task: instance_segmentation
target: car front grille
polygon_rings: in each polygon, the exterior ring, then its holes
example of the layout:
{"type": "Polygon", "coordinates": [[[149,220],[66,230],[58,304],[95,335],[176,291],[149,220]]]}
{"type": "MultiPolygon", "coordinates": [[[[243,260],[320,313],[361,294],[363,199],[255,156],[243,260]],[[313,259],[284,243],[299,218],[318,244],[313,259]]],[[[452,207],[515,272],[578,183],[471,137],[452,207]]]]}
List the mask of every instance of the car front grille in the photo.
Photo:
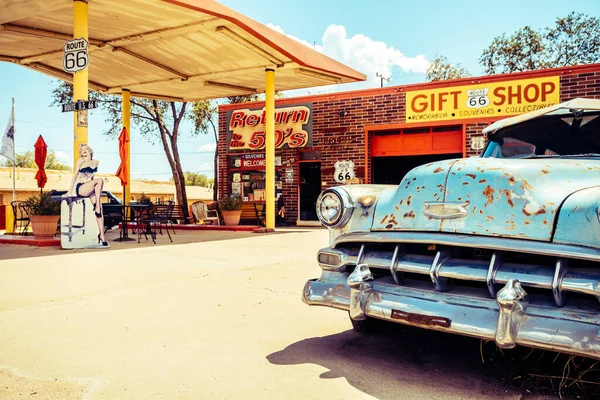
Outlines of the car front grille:
{"type": "Polygon", "coordinates": [[[495,298],[498,290],[511,280],[518,280],[531,296],[534,303],[561,307],[565,306],[588,311],[600,311],[600,262],[570,257],[545,254],[531,254],[525,251],[512,251],[462,246],[459,242],[452,245],[442,245],[431,243],[349,242],[338,243],[334,248],[323,249],[319,254],[319,264],[325,269],[352,272],[357,264],[366,264],[373,274],[375,281],[397,285],[437,291],[495,298]]]}

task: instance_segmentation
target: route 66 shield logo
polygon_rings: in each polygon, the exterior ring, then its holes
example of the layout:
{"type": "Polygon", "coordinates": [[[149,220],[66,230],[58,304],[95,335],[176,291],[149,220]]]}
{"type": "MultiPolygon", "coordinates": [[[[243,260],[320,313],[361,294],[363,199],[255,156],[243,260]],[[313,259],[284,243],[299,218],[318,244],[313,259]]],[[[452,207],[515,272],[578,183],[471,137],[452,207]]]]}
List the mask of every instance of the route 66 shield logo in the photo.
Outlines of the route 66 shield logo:
{"type": "Polygon", "coordinates": [[[334,178],[336,182],[340,183],[344,183],[355,178],[355,174],[354,169],[355,165],[353,161],[350,160],[346,161],[336,161],[335,166],[334,178]]]}
{"type": "Polygon", "coordinates": [[[469,108],[480,108],[488,106],[490,102],[488,95],[489,88],[485,88],[481,89],[467,90],[466,92],[467,96],[466,106],[469,108]]]}

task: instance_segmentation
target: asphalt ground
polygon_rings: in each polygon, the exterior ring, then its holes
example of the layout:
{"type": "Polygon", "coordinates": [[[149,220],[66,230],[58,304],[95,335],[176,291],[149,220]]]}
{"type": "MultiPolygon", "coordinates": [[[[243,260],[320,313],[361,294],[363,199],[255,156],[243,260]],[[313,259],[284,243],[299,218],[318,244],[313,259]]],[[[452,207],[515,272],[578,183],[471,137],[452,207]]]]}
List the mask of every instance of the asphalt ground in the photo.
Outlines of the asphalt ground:
{"type": "Polygon", "coordinates": [[[177,232],[172,243],[160,236],[155,246],[151,241],[118,243],[109,234],[110,250],[66,250],[9,245],[0,248],[0,399],[356,399],[511,399],[598,398],[597,361],[523,348],[500,352],[493,343],[397,325],[364,336],[351,330],[347,314],[330,308],[310,307],[300,301],[304,282],[321,274],[315,258],[318,249],[327,245],[327,232],[323,229],[288,228],[267,234],[236,232],[177,232]]]}

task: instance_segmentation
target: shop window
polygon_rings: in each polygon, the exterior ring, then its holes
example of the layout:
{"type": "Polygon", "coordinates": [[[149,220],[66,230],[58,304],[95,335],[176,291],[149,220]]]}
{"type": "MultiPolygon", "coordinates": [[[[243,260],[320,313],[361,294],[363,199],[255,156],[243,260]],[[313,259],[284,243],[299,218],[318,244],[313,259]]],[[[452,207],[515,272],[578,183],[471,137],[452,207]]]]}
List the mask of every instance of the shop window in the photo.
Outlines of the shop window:
{"type": "MultiPolygon", "coordinates": [[[[243,201],[264,201],[266,195],[265,184],[266,176],[265,169],[264,154],[254,153],[256,154],[245,154],[237,156],[231,156],[229,160],[230,171],[229,174],[229,194],[240,196],[243,201]]],[[[279,168],[281,165],[281,157],[276,155],[275,160],[276,170],[275,168],[276,195],[281,192],[282,183],[281,182],[281,174],[279,168]]]]}
{"type": "Polygon", "coordinates": [[[264,200],[265,192],[265,172],[258,170],[241,170],[237,171],[232,171],[230,179],[231,185],[231,194],[240,196],[245,201],[260,201],[264,200]]]}

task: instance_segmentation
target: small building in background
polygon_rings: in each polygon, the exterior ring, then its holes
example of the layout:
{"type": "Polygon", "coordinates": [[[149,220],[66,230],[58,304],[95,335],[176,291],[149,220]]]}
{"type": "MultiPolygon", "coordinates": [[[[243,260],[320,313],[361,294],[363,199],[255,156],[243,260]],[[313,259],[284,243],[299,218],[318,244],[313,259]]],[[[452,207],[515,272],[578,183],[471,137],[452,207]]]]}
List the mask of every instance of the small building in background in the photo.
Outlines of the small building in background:
{"type": "MultiPolygon", "coordinates": [[[[137,201],[143,194],[150,198],[152,202],[175,200],[175,186],[173,182],[145,180],[131,180],[131,201],[137,201]]],[[[16,200],[25,200],[32,195],[40,193],[35,176],[38,169],[16,168],[15,173],[15,184],[16,200]]],[[[44,192],[55,190],[68,190],[73,175],[71,171],[46,170],[48,180],[44,188],[44,192]]],[[[13,197],[12,189],[13,187],[12,168],[0,168],[0,205],[10,205],[13,197]]],[[[213,200],[213,188],[209,188],[197,186],[186,186],[188,206],[196,201],[202,201],[209,202],[213,200]]],[[[122,201],[123,191],[119,178],[111,174],[96,173],[95,177],[104,179],[104,190],[111,192],[122,201]]]]}

